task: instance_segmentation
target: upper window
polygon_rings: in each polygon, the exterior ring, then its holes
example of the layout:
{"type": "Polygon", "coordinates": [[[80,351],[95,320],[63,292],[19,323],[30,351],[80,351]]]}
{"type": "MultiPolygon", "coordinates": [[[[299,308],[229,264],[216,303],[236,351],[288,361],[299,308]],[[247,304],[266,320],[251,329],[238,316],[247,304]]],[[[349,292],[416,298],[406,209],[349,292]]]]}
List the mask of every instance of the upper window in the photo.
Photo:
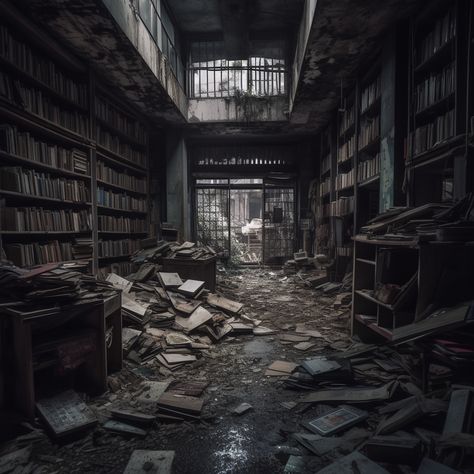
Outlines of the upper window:
{"type": "Polygon", "coordinates": [[[141,20],[148,30],[160,50],[167,58],[171,68],[180,83],[184,85],[184,78],[183,69],[180,56],[178,52],[178,39],[176,36],[174,27],[163,1],[159,0],[138,0],[139,12],[141,20]]]}
{"type": "Polygon", "coordinates": [[[252,52],[249,57],[238,60],[225,58],[224,45],[222,41],[209,41],[205,42],[196,42],[191,44],[188,68],[188,95],[192,98],[210,98],[229,97],[244,93],[257,96],[270,96],[285,95],[287,91],[287,73],[283,42],[273,42],[272,46],[259,47],[258,42],[252,42],[252,52]]]}

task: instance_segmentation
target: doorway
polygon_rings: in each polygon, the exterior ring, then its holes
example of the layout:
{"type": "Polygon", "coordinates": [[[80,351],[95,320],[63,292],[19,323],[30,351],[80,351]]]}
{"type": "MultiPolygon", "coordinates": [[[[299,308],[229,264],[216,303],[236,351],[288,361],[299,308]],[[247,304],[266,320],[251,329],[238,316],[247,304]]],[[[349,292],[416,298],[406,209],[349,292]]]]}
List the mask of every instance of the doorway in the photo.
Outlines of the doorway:
{"type": "Polygon", "coordinates": [[[208,245],[215,249],[221,258],[231,261],[236,264],[280,264],[293,256],[296,235],[295,188],[287,183],[277,184],[258,178],[229,178],[225,179],[194,179],[194,230],[195,240],[204,245],[208,245]]]}

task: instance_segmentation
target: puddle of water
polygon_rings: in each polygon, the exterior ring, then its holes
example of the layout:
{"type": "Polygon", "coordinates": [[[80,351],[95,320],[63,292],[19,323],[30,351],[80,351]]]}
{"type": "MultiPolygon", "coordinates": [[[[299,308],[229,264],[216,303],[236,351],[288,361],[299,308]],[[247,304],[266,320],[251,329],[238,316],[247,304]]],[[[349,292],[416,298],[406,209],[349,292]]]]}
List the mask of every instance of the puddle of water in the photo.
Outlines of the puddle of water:
{"type": "Polygon", "coordinates": [[[245,426],[240,427],[232,427],[220,438],[224,448],[218,450],[213,453],[215,460],[216,473],[221,474],[225,474],[234,472],[243,468],[249,460],[251,456],[248,450],[252,443],[249,434],[249,428],[245,426]]]}

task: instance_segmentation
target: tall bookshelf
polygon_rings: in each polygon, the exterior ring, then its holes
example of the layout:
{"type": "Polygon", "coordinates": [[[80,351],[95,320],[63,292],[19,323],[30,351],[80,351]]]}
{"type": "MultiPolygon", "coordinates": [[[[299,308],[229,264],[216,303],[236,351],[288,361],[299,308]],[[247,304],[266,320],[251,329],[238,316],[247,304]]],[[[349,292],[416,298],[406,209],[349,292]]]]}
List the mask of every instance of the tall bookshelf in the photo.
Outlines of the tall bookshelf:
{"type": "Polygon", "coordinates": [[[380,66],[377,61],[374,66],[359,81],[360,96],[359,96],[357,128],[358,132],[357,149],[357,184],[356,188],[357,196],[356,231],[370,219],[376,216],[379,211],[381,144],[381,81],[380,66]]]}
{"type": "Polygon", "coordinates": [[[97,147],[96,158],[97,204],[97,224],[98,233],[97,250],[99,271],[108,271],[112,269],[120,274],[129,273],[132,269],[128,261],[131,254],[139,249],[139,243],[149,232],[148,208],[149,204],[148,167],[148,127],[129,112],[130,108],[118,101],[101,88],[97,88],[95,96],[95,120],[97,147]]]}
{"type": "Polygon", "coordinates": [[[6,5],[0,5],[0,246],[2,255],[20,266],[32,266],[37,264],[78,260],[87,262],[89,271],[110,270],[129,273],[128,257],[138,248],[138,241],[148,235],[149,224],[148,219],[148,127],[129,111],[133,109],[112,95],[105,86],[101,86],[91,72],[30,22],[6,5]]]}
{"type": "Polygon", "coordinates": [[[331,204],[331,214],[333,218],[333,226],[336,261],[336,273],[338,278],[344,274],[352,253],[352,245],[351,238],[353,234],[355,201],[355,186],[357,135],[357,89],[355,88],[346,94],[338,112],[337,129],[337,156],[334,181],[334,198],[331,204]]]}
{"type": "Polygon", "coordinates": [[[79,257],[92,263],[92,198],[90,132],[88,109],[89,94],[86,69],[72,59],[63,61],[53,59],[48,50],[50,44],[41,36],[36,38],[24,23],[15,24],[8,15],[2,15],[0,26],[0,156],[1,239],[2,251],[6,257],[21,266],[28,266],[56,261],[68,261],[79,257]]]}
{"type": "Polygon", "coordinates": [[[466,61],[468,44],[466,33],[468,2],[460,0],[453,2],[434,2],[416,14],[412,23],[412,50],[410,80],[411,89],[409,125],[407,151],[407,165],[410,178],[410,204],[418,205],[429,202],[449,201],[465,193],[465,177],[455,171],[460,163],[459,156],[464,154],[466,131],[466,61]],[[462,181],[455,179],[457,173],[462,181]]]}
{"type": "Polygon", "coordinates": [[[317,209],[317,220],[316,224],[317,228],[316,238],[317,242],[317,252],[329,255],[331,255],[333,248],[331,236],[330,207],[331,197],[333,193],[333,164],[334,158],[332,138],[333,134],[331,124],[320,133],[320,158],[319,183],[317,209]]]}

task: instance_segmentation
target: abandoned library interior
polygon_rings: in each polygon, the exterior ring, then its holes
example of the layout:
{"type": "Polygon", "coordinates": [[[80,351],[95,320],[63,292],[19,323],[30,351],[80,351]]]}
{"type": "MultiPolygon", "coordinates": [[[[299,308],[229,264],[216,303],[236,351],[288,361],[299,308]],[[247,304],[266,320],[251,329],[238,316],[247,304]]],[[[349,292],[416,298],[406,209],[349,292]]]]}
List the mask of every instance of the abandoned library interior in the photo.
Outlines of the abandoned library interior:
{"type": "Polygon", "coordinates": [[[0,474],[474,474],[474,0],[0,0],[0,474]]]}

